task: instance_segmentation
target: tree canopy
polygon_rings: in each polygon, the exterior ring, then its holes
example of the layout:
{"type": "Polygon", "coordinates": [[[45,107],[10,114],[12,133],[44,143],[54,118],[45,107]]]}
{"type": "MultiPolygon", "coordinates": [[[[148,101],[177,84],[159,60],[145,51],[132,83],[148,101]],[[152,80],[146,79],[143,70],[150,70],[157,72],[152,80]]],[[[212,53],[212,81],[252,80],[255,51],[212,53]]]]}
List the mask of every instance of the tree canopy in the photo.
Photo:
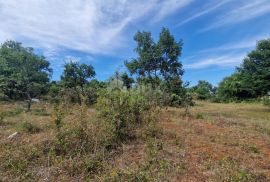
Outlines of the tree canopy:
{"type": "Polygon", "coordinates": [[[191,88],[192,92],[196,94],[197,99],[202,100],[210,99],[215,93],[215,88],[212,84],[208,82],[203,80],[199,80],[197,85],[191,88]]]}
{"type": "Polygon", "coordinates": [[[88,82],[89,84],[89,79],[94,78],[94,77],[96,74],[94,70],[93,66],[84,64],[79,64],[78,62],[74,62],[70,61],[70,62],[65,64],[63,73],[61,77],[61,80],[64,86],[67,88],[73,89],[76,93],[78,97],[80,104],[81,102],[80,94],[85,95],[85,87],[88,82]]]}
{"type": "Polygon", "coordinates": [[[135,50],[138,55],[137,59],[133,59],[130,61],[126,61],[125,64],[131,74],[138,76],[138,80],[143,82],[150,83],[155,87],[159,84],[161,80],[165,81],[166,88],[171,91],[175,90],[175,87],[180,88],[182,83],[181,77],[184,73],[181,62],[178,60],[181,55],[182,47],[182,41],[177,42],[174,37],[167,28],[163,28],[159,36],[159,39],[156,43],[153,39],[150,32],[141,32],[139,31],[135,34],[134,39],[137,43],[135,50]]]}
{"type": "Polygon", "coordinates": [[[259,41],[258,40],[255,50],[251,51],[244,59],[241,65],[237,68],[235,73],[230,76],[225,78],[219,85],[218,91],[218,95],[224,99],[229,99],[240,100],[260,97],[266,95],[270,90],[270,39],[263,40],[259,41]]]}
{"type": "Polygon", "coordinates": [[[2,91],[8,98],[13,99],[21,99],[28,98],[28,109],[30,109],[31,103],[31,99],[40,95],[46,90],[46,86],[49,82],[49,77],[52,72],[52,68],[49,68],[49,62],[45,58],[34,53],[33,48],[27,47],[23,47],[22,44],[14,41],[6,41],[1,45],[0,50],[0,87],[2,91]]]}

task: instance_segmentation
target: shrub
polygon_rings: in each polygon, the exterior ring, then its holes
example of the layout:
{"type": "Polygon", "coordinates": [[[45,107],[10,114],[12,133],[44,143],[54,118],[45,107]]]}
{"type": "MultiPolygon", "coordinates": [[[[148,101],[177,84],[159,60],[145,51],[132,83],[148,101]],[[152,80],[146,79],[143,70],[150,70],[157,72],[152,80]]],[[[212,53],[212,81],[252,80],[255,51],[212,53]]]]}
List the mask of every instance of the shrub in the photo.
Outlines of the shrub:
{"type": "Polygon", "coordinates": [[[198,113],[196,116],[196,119],[204,119],[204,115],[202,113],[198,113]]]}
{"type": "Polygon", "coordinates": [[[6,114],[4,112],[0,112],[0,124],[1,126],[4,122],[4,118],[5,120],[6,114]]]}
{"type": "Polygon", "coordinates": [[[265,106],[270,106],[270,96],[266,97],[268,96],[266,96],[262,98],[262,101],[265,106]]]}
{"type": "Polygon", "coordinates": [[[147,116],[150,116],[150,113],[154,108],[153,102],[150,101],[136,91],[128,91],[114,90],[110,92],[108,91],[103,91],[98,99],[97,103],[97,107],[100,117],[104,119],[110,125],[110,129],[116,136],[115,140],[123,140],[127,138],[125,137],[131,136],[132,131],[136,129],[138,126],[142,126],[152,119],[147,116]]]}
{"type": "Polygon", "coordinates": [[[37,126],[29,122],[21,122],[23,123],[19,123],[17,126],[17,130],[22,132],[33,133],[37,133],[42,130],[37,126]]]}
{"type": "Polygon", "coordinates": [[[6,116],[9,117],[15,116],[20,114],[25,110],[23,108],[19,107],[16,108],[8,111],[6,111],[6,116]]]}
{"type": "Polygon", "coordinates": [[[54,123],[57,129],[61,129],[60,128],[62,125],[62,121],[64,117],[65,113],[64,112],[64,105],[62,104],[58,104],[58,103],[54,105],[53,111],[51,116],[54,123]]]}

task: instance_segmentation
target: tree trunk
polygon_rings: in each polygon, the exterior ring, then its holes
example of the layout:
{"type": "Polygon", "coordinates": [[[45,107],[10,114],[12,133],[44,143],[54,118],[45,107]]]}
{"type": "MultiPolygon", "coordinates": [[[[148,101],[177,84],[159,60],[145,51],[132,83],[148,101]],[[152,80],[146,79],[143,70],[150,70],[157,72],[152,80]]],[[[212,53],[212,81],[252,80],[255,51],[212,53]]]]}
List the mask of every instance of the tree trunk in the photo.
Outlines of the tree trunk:
{"type": "Polygon", "coordinates": [[[28,113],[31,109],[32,98],[31,97],[29,93],[27,93],[28,100],[27,103],[27,111],[28,113]]]}

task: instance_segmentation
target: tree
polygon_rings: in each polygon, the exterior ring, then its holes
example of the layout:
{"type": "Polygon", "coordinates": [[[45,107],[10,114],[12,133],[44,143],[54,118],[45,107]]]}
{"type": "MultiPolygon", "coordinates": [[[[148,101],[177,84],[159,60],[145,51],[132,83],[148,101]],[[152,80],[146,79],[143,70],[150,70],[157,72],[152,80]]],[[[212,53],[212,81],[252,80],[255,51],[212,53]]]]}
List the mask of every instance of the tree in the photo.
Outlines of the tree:
{"type": "Polygon", "coordinates": [[[7,41],[1,45],[0,52],[0,87],[4,94],[8,96],[11,99],[23,99],[27,98],[28,102],[28,112],[31,107],[32,98],[40,95],[46,91],[46,87],[49,82],[49,77],[53,71],[49,67],[49,63],[44,56],[40,56],[34,53],[33,48],[27,47],[23,47],[22,44],[14,41],[7,41]]]}
{"type": "Polygon", "coordinates": [[[134,83],[134,79],[130,77],[129,77],[127,73],[123,73],[121,76],[121,78],[123,82],[123,84],[126,88],[127,89],[129,90],[132,86],[132,83],[134,83]]]}
{"type": "Polygon", "coordinates": [[[181,77],[184,73],[181,62],[178,60],[181,55],[182,45],[182,41],[176,42],[173,36],[167,28],[163,28],[159,36],[159,40],[156,44],[153,40],[150,32],[140,32],[140,31],[135,34],[134,39],[137,43],[137,46],[135,50],[138,54],[138,58],[134,59],[125,62],[126,67],[127,67],[131,74],[135,74],[138,76],[138,80],[145,83],[151,83],[154,88],[164,80],[166,84],[166,91],[173,92],[177,90],[178,93],[182,86],[182,82],[181,77]]]}
{"type": "Polygon", "coordinates": [[[159,55],[157,55],[157,46],[155,42],[153,40],[150,32],[144,32],[146,31],[141,32],[139,31],[135,34],[134,39],[137,43],[137,48],[136,46],[135,51],[138,55],[138,58],[134,59],[130,61],[126,61],[125,64],[131,74],[135,74],[139,77],[138,81],[142,83],[152,83],[155,88],[155,84],[156,86],[155,80],[157,80],[160,62],[159,55]]]}
{"type": "Polygon", "coordinates": [[[176,78],[182,76],[184,72],[181,62],[180,63],[178,59],[181,55],[182,48],[183,44],[182,41],[176,42],[174,38],[170,33],[169,29],[165,28],[163,28],[160,34],[159,40],[157,46],[157,51],[160,58],[160,71],[164,79],[169,83],[176,78]]]}
{"type": "Polygon", "coordinates": [[[214,88],[211,83],[207,82],[208,81],[199,80],[198,84],[192,88],[193,92],[196,94],[197,98],[197,99],[202,100],[210,99],[213,96],[215,91],[214,88]]]}
{"type": "Polygon", "coordinates": [[[230,76],[225,78],[219,85],[217,92],[218,96],[224,100],[240,100],[261,97],[266,95],[270,90],[270,38],[265,40],[257,41],[257,45],[255,50],[251,51],[243,61],[243,63],[237,68],[235,73],[230,76]]]}
{"type": "Polygon", "coordinates": [[[93,67],[90,65],[82,64],[78,64],[80,63],[70,61],[70,62],[65,64],[64,67],[64,71],[61,77],[61,80],[65,88],[73,89],[76,92],[79,103],[81,104],[81,93],[84,97],[85,95],[85,87],[86,85],[89,81],[89,79],[94,78],[94,77],[96,74],[93,67]]]}
{"type": "Polygon", "coordinates": [[[102,81],[99,81],[95,79],[91,80],[86,86],[86,95],[88,99],[88,104],[95,104],[97,101],[99,94],[101,90],[106,89],[107,85],[107,83],[102,81]]]}
{"type": "Polygon", "coordinates": [[[258,97],[266,95],[270,90],[270,39],[265,39],[267,40],[262,40],[257,42],[257,44],[256,49],[250,52],[244,60],[242,64],[237,70],[241,75],[243,79],[242,78],[242,83],[244,87],[253,89],[251,93],[250,91],[250,97],[258,97]]]}
{"type": "Polygon", "coordinates": [[[252,98],[254,94],[254,90],[253,92],[252,88],[246,87],[243,83],[243,79],[244,79],[241,73],[237,73],[237,72],[230,76],[225,78],[221,81],[217,90],[217,97],[224,101],[230,101],[241,100],[249,98],[252,98]]]}

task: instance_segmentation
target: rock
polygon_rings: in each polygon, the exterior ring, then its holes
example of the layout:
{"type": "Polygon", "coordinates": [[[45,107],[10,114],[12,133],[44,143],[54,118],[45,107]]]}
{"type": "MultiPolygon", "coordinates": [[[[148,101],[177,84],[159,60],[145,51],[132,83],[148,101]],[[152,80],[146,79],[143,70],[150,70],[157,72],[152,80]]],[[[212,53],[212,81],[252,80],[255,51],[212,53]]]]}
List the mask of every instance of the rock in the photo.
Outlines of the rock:
{"type": "Polygon", "coordinates": [[[9,136],[8,135],[8,139],[12,139],[18,135],[18,132],[16,132],[14,133],[9,136]]]}
{"type": "Polygon", "coordinates": [[[36,102],[39,103],[41,101],[39,99],[33,98],[31,100],[32,102],[36,102]]]}

